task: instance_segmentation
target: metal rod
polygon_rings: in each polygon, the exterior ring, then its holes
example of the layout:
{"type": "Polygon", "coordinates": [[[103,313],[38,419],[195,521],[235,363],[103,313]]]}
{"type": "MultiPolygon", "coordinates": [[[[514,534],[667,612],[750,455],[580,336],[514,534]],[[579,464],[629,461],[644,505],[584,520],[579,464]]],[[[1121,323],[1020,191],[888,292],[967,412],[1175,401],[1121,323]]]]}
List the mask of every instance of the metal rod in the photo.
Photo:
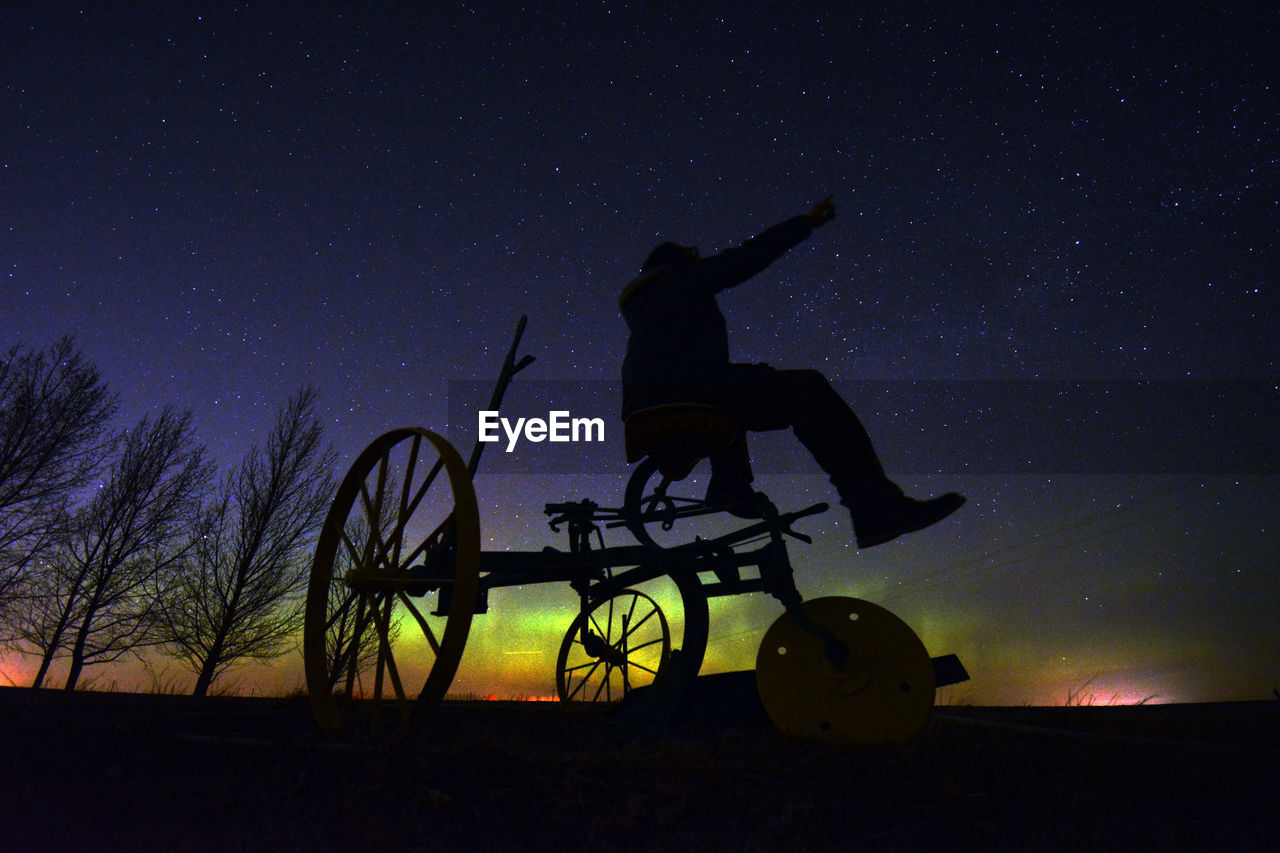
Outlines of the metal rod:
{"type": "MultiPolygon", "coordinates": [[[[488,412],[500,410],[500,405],[506,389],[514,375],[536,360],[533,355],[526,355],[516,361],[516,352],[527,323],[527,315],[522,315],[519,319],[512,344],[505,357],[499,376],[487,408],[488,412]]],[[[467,467],[470,476],[474,479],[485,444],[478,436],[467,467]]]]}

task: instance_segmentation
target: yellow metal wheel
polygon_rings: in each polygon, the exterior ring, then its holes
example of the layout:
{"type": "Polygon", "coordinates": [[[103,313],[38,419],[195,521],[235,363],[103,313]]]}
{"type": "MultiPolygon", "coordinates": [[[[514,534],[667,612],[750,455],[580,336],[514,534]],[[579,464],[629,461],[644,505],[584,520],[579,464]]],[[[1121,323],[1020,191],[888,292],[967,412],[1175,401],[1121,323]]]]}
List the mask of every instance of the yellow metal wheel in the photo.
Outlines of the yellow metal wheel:
{"type": "Polygon", "coordinates": [[[804,602],[801,615],[832,633],[848,647],[848,657],[839,668],[828,661],[823,642],[784,614],[766,631],[757,655],[756,680],[762,703],[777,727],[790,736],[808,739],[829,739],[863,745],[905,742],[919,732],[928,721],[934,701],[935,683],[930,657],[918,637],[901,619],[882,607],[860,599],[830,596],[804,602]]]}
{"type": "Polygon", "coordinates": [[[308,692],[317,725],[331,732],[353,723],[383,733],[406,730],[414,717],[443,699],[460,662],[476,601],[480,547],[477,502],[465,463],[444,437],[420,428],[402,428],[379,437],[356,460],[339,487],[318,541],[306,599],[303,651],[308,692]]]}

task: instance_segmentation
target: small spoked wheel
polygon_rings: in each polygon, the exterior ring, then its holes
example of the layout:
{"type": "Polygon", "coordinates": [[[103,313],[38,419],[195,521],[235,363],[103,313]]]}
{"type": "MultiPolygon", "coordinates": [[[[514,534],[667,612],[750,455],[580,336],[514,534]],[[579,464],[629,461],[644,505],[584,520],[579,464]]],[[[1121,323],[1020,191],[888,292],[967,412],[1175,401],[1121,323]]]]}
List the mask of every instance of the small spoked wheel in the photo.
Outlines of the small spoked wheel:
{"type": "Polygon", "coordinates": [[[663,480],[658,473],[658,461],[651,456],[643,460],[629,479],[624,495],[623,512],[625,523],[640,544],[657,550],[661,548],[651,535],[648,526],[661,526],[668,531],[674,523],[674,499],[647,494],[651,481],[655,487],[663,480]]]}
{"type": "Polygon", "coordinates": [[[657,603],[645,593],[628,589],[595,603],[590,610],[575,617],[562,643],[557,660],[557,692],[562,702],[618,702],[633,689],[651,684],[658,676],[669,658],[671,642],[668,623],[657,603]]]}
{"type": "Polygon", "coordinates": [[[446,439],[424,429],[404,428],[380,436],[358,457],[338,489],[318,541],[306,598],[303,649],[308,692],[317,725],[331,732],[355,725],[375,734],[405,733],[415,718],[442,700],[454,677],[468,633],[477,595],[480,542],[476,498],[465,464],[446,439]]]}
{"type": "Polygon", "coordinates": [[[766,632],[757,655],[756,682],[763,706],[779,729],[788,735],[806,739],[831,739],[862,745],[906,742],[927,724],[935,698],[935,680],[931,660],[922,642],[906,623],[884,608],[856,598],[828,597],[807,601],[799,608],[803,617],[836,637],[848,651],[840,663],[832,663],[822,641],[784,613],[766,632]]]}
{"type": "Polygon", "coordinates": [[[724,512],[725,507],[707,504],[704,500],[667,494],[667,488],[675,483],[666,480],[660,469],[660,462],[653,456],[649,456],[639,463],[629,479],[625,490],[622,510],[623,522],[639,543],[654,550],[663,550],[686,544],[696,537],[713,538],[730,530],[738,521],[724,512]]]}

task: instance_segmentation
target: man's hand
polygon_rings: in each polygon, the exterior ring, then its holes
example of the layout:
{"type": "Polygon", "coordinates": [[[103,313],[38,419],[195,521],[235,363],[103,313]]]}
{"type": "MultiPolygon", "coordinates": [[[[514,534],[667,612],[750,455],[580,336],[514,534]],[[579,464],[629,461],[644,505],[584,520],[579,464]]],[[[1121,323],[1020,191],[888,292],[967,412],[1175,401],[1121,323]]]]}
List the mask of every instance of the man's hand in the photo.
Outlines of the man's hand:
{"type": "Polygon", "coordinates": [[[821,226],[835,218],[835,208],[830,195],[820,202],[814,205],[807,215],[812,225],[815,229],[821,226]]]}

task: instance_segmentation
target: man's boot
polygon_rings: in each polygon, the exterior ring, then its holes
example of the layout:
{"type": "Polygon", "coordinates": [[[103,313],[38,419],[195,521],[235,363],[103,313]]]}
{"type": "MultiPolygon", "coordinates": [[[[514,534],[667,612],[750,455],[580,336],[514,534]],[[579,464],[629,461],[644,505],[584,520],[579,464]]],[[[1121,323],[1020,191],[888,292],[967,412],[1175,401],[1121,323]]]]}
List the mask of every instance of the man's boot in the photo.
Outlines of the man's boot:
{"type": "Polygon", "coordinates": [[[851,478],[832,477],[832,481],[841,496],[841,503],[849,509],[855,532],[858,548],[865,549],[890,541],[902,535],[922,529],[940,521],[960,508],[966,499],[957,493],[950,493],[928,500],[918,500],[905,496],[901,489],[886,477],[858,483],[851,478]]]}
{"type": "Polygon", "coordinates": [[[957,493],[949,493],[927,500],[918,500],[904,496],[900,491],[895,495],[890,495],[879,501],[860,500],[854,505],[841,501],[850,507],[858,548],[865,549],[890,541],[902,535],[922,529],[940,521],[959,509],[965,502],[965,498],[957,493]]]}

